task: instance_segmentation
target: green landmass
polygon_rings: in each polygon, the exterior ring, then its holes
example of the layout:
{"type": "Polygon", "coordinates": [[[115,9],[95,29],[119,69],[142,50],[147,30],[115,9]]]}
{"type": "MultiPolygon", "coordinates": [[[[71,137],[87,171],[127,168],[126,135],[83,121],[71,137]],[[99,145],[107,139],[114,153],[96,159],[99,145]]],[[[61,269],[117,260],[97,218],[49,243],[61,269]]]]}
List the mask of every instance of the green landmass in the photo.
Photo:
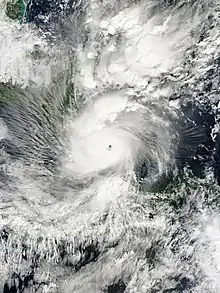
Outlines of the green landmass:
{"type": "Polygon", "coordinates": [[[25,5],[23,1],[22,0],[19,0],[15,1],[10,1],[7,3],[6,10],[6,15],[11,19],[16,20],[20,20],[18,21],[22,22],[25,12],[25,5]]]}

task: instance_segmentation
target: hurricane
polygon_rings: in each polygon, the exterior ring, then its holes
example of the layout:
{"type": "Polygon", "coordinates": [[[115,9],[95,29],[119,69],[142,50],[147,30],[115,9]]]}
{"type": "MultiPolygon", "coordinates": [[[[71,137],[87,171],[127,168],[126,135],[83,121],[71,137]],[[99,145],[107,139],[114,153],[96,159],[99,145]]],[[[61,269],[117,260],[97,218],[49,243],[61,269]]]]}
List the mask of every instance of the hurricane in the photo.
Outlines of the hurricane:
{"type": "Polygon", "coordinates": [[[220,42],[219,21],[220,2],[216,0],[116,0],[55,0],[0,0],[0,234],[0,292],[5,293],[174,293],[218,293],[220,288],[219,276],[220,272],[219,244],[220,238],[219,184],[220,180],[219,117],[219,46],[220,42]]]}

